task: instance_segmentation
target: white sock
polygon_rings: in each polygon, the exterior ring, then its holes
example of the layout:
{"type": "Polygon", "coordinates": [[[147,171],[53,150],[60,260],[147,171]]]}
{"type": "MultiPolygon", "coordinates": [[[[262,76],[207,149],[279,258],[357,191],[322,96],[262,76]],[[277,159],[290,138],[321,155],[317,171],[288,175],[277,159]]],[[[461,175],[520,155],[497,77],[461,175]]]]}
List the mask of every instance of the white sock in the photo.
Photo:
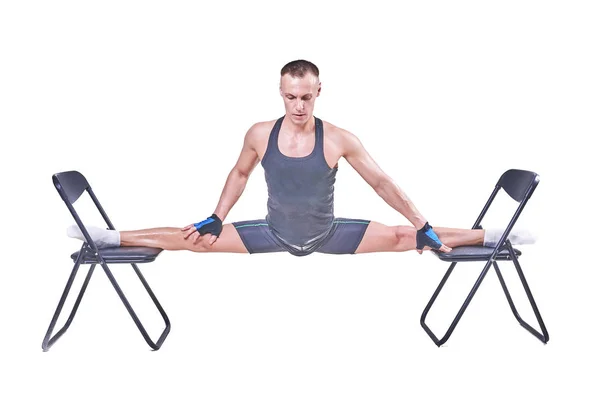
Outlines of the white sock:
{"type": "MultiPolygon", "coordinates": [[[[115,247],[120,247],[120,233],[115,230],[109,230],[94,226],[86,226],[86,230],[87,230],[91,238],[95,243],[98,248],[115,247]]],[[[80,239],[81,240],[86,240],[82,232],[77,225],[71,225],[67,230],[67,235],[72,238],[80,239]]]]}
{"type": "MultiPolygon", "coordinates": [[[[536,242],[537,238],[531,231],[523,230],[513,229],[509,235],[508,238],[513,245],[523,245],[532,244],[536,242]]],[[[485,229],[484,234],[484,247],[495,247],[503,234],[505,229],[485,229]]]]}

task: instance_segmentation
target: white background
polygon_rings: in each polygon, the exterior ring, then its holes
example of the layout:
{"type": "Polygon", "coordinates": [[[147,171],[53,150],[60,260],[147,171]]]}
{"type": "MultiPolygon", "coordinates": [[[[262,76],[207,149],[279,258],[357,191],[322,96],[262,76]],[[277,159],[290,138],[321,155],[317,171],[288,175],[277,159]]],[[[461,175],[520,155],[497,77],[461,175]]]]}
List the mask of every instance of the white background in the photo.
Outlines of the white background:
{"type": "MultiPolygon", "coordinates": [[[[600,74],[598,12],[591,1],[417,2],[304,2],[6,1],[0,7],[0,113],[2,194],[0,198],[2,258],[0,280],[0,397],[7,399],[55,398],[294,399],[491,398],[598,398],[599,265],[596,257],[597,147],[591,142],[599,132],[600,74]],[[521,261],[552,339],[545,346],[519,326],[512,315],[492,270],[449,341],[438,349],[419,325],[420,315],[448,265],[431,256],[417,253],[295,257],[286,254],[240,255],[164,252],[154,263],[140,266],[172,321],[172,332],[159,352],[150,352],[102,271],[97,269],[71,329],[47,354],[40,345],[71,268],[69,255],[80,244],[64,234],[72,219],[51,183],[52,173],[74,169],[84,173],[118,229],[184,225],[206,218],[214,209],[226,177],[238,156],[245,132],[254,122],[278,118],[285,111],[278,93],[279,69],[287,62],[302,57],[319,65],[323,88],[314,114],[356,134],[379,164],[402,187],[434,226],[471,227],[500,173],[512,167],[538,171],[542,180],[518,224],[540,234],[538,244],[525,248],[521,261]]],[[[336,187],[336,215],[405,225],[407,221],[383,202],[345,162],[341,162],[336,187]]],[[[460,265],[430,316],[431,327],[441,336],[482,266],[460,265]]],[[[258,166],[227,221],[265,217],[266,194],[262,168],[258,166]]],[[[159,335],[161,322],[128,268],[115,266],[114,271],[154,338],[159,335]]],[[[503,268],[523,317],[535,324],[509,264],[503,268]]]]}

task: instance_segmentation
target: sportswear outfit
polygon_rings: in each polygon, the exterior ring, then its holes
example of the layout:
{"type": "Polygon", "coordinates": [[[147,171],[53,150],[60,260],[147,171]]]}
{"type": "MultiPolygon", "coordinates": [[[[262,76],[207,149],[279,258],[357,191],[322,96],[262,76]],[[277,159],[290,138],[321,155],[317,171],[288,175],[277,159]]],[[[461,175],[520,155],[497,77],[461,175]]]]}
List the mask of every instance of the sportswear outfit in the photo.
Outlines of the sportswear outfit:
{"type": "Polygon", "coordinates": [[[267,149],[261,163],[263,167],[268,190],[267,214],[265,219],[233,222],[235,227],[249,253],[288,252],[297,256],[303,256],[315,252],[335,254],[353,254],[360,243],[370,221],[361,219],[334,218],[334,184],[338,166],[330,168],[326,161],[324,153],[324,134],[322,121],[315,117],[315,144],[311,154],[301,157],[289,157],[281,153],[278,146],[278,137],[284,117],[280,117],[276,122],[270,133],[267,149]]]}

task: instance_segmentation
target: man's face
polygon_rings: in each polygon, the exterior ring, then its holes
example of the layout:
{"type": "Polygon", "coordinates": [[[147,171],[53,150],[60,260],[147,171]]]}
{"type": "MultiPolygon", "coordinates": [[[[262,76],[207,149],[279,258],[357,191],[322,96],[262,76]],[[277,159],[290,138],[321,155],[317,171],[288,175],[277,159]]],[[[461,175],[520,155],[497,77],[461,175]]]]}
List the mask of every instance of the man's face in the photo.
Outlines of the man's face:
{"type": "Polygon", "coordinates": [[[321,85],[318,78],[311,73],[307,73],[303,78],[293,77],[288,74],[281,76],[280,93],[284,100],[286,112],[286,117],[290,119],[294,124],[302,125],[312,119],[315,100],[320,94],[321,85]]]}

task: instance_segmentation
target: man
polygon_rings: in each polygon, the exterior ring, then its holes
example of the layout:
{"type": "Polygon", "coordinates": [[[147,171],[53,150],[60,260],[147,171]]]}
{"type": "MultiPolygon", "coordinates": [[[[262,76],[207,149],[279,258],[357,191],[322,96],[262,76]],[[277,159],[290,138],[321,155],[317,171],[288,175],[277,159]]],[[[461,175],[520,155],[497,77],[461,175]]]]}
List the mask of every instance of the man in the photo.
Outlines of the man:
{"type": "MultiPolygon", "coordinates": [[[[189,250],[199,252],[219,252],[260,253],[282,251],[301,256],[316,252],[335,254],[346,254],[416,250],[420,253],[431,248],[449,253],[452,247],[468,245],[495,245],[502,232],[497,230],[480,230],[441,228],[432,228],[403,191],[380,168],[352,133],[314,117],[313,113],[315,102],[321,91],[318,67],[309,61],[297,60],[285,65],[281,71],[280,91],[285,107],[285,115],[277,120],[255,123],[246,134],[242,151],[228,177],[214,213],[203,221],[182,228],[160,228],[118,232],[90,226],[89,233],[99,247],[122,246],[143,246],[174,250],[189,250]],[[335,218],[333,203],[334,185],[338,162],[343,157],[387,203],[405,217],[413,226],[388,226],[377,222],[360,219],[335,218]],[[242,194],[249,176],[260,161],[264,169],[268,188],[268,214],[265,219],[238,222],[222,225],[227,215],[242,194]]],[[[517,232],[509,236],[515,245],[533,242],[527,233],[517,232]]],[[[67,231],[69,236],[84,239],[78,228],[74,226],[67,231]]]]}

